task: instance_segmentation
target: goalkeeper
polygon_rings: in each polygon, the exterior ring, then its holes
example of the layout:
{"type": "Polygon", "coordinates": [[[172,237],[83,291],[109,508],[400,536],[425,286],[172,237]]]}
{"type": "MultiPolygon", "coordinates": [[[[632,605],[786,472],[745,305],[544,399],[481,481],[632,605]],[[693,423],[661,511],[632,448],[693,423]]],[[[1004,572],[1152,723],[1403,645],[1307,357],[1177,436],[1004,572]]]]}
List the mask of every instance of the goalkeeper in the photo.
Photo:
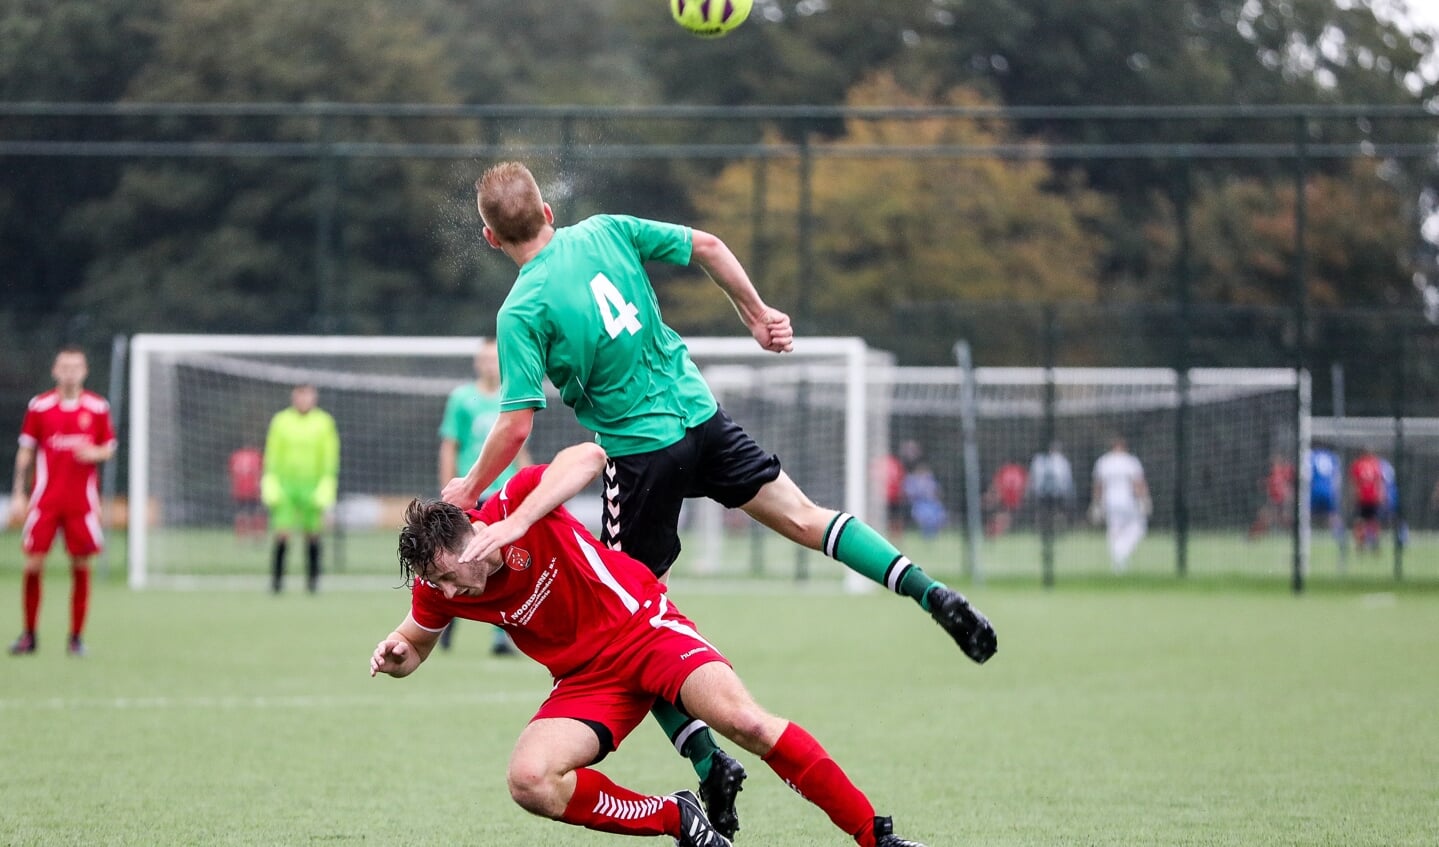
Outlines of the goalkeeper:
{"type": "Polygon", "coordinates": [[[324,515],[336,502],[339,461],[339,436],[332,416],[317,406],[317,389],[308,383],[294,386],[291,395],[291,406],[277,413],[271,420],[265,443],[261,495],[275,533],[272,562],[272,590],[278,594],[282,589],[288,544],[292,533],[304,533],[307,545],[307,590],[313,594],[318,588],[321,554],[321,532],[324,515]]]}

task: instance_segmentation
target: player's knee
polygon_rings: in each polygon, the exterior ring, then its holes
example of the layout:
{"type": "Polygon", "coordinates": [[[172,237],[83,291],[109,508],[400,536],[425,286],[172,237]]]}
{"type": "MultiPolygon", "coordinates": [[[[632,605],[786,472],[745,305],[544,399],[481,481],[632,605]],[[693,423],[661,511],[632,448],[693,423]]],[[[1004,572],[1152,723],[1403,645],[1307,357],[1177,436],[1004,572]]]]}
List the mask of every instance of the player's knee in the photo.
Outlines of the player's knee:
{"type": "Polygon", "coordinates": [[[772,748],[782,731],[784,721],[770,714],[752,702],[745,704],[740,704],[728,710],[722,718],[722,725],[716,727],[723,735],[750,752],[762,755],[772,748]]]}
{"type": "Polygon", "coordinates": [[[535,759],[512,761],[507,776],[507,782],[511,797],[520,806],[533,814],[554,818],[562,814],[564,804],[559,801],[560,775],[555,773],[542,762],[535,759]]]}

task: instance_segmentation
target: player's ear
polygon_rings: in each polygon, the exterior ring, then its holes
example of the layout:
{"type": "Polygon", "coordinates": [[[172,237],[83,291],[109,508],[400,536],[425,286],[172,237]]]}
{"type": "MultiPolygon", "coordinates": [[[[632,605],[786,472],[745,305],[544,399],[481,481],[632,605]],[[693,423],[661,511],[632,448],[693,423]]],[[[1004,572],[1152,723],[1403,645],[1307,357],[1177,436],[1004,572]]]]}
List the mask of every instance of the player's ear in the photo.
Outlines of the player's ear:
{"type": "Polygon", "coordinates": [[[500,249],[501,245],[498,238],[490,227],[486,226],[482,229],[484,238],[491,247],[495,249],[500,249]]]}
{"type": "Polygon", "coordinates": [[[554,214],[551,207],[546,201],[542,203],[543,214],[547,224],[553,225],[554,221],[554,214]]]}

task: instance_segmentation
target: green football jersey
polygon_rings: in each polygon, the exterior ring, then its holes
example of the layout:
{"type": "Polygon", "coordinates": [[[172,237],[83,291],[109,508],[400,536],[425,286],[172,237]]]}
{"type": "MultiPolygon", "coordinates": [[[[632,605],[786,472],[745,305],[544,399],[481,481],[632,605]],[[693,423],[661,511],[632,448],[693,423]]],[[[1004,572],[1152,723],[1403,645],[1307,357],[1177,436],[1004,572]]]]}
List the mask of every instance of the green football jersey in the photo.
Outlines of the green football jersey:
{"type": "Polygon", "coordinates": [[[502,381],[501,410],[545,407],[542,380],[547,376],[584,426],[593,431],[608,454],[621,456],[661,449],[681,440],[686,429],[704,422],[717,411],[716,402],[678,334],[663,323],[654,290],[643,265],[652,260],[687,266],[691,257],[692,231],[687,227],[624,216],[599,215],[557,230],[548,245],[524,265],[496,320],[502,381]]]}
{"type": "Polygon", "coordinates": [[[291,406],[273,416],[266,438],[264,454],[264,471],[274,475],[287,490],[302,490],[317,487],[321,479],[337,477],[339,467],[339,439],[335,422],[330,414],[316,407],[303,415],[291,406]]]}
{"type": "MultiPolygon", "coordinates": [[[[449,394],[439,431],[441,439],[451,439],[457,442],[457,467],[459,475],[465,475],[478,458],[487,435],[494,426],[500,412],[499,396],[481,390],[477,384],[470,382],[457,387],[449,394]]],[[[519,470],[518,462],[512,462],[481,495],[487,498],[495,493],[519,470]]]]}

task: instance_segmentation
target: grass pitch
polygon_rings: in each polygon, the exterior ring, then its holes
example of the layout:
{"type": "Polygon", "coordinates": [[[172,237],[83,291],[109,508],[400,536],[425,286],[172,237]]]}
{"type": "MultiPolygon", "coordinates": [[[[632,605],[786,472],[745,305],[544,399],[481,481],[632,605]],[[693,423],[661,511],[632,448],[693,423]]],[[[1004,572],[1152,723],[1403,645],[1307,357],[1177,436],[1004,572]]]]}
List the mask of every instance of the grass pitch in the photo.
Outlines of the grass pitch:
{"type": "MultiPolygon", "coordinates": [[[[984,668],[971,665],[913,603],[887,594],[844,595],[830,578],[799,587],[774,579],[740,589],[685,576],[681,569],[671,595],[728,654],[762,704],[809,727],[903,834],[932,845],[1432,845],[1439,842],[1439,662],[1439,593],[1421,587],[1369,593],[1342,587],[1293,598],[1280,583],[1215,591],[1213,584],[1084,581],[1045,591],[1027,584],[997,582],[969,593],[998,626],[1001,652],[984,668]]],[[[462,624],[453,653],[437,655],[410,680],[369,679],[367,655],[408,608],[405,592],[385,589],[271,596],[260,591],[130,592],[116,576],[96,586],[86,660],[63,655],[69,580],[62,557],[52,555],[37,656],[0,659],[0,845],[109,844],[621,845],[629,841],[530,817],[507,799],[503,775],[511,743],[550,686],[547,674],[527,660],[491,658],[484,626],[462,624]]],[[[789,847],[850,843],[752,756],[738,753],[752,775],[741,798],[741,844],[789,847]]],[[[647,723],[600,768],[638,791],[667,792],[692,785],[691,772],[647,723]]],[[[19,631],[19,583],[8,555],[0,580],[0,636],[19,631]]],[[[833,575],[834,565],[816,561],[816,575],[833,575]]]]}

